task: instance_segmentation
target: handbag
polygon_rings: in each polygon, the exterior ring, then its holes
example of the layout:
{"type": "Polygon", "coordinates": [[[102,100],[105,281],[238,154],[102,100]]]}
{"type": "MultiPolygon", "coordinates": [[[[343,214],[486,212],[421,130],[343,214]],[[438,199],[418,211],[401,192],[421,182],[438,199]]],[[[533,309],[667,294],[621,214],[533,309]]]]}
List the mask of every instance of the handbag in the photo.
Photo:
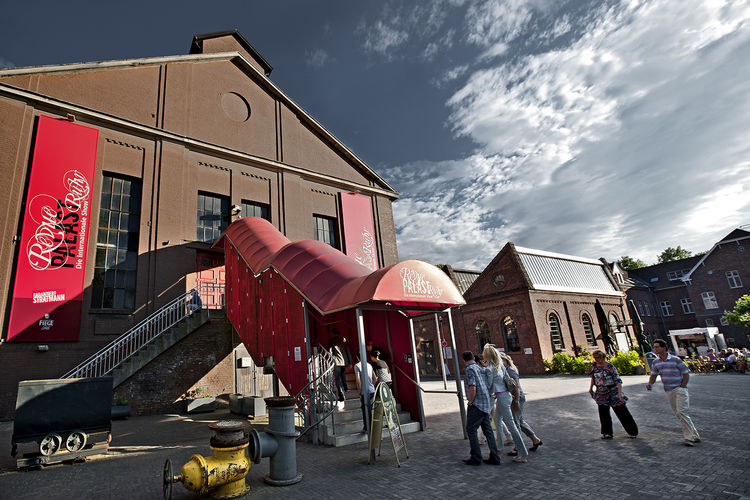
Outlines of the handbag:
{"type": "Polygon", "coordinates": [[[509,393],[515,393],[517,389],[518,385],[515,379],[509,375],[507,369],[503,366],[503,381],[509,393]]]}

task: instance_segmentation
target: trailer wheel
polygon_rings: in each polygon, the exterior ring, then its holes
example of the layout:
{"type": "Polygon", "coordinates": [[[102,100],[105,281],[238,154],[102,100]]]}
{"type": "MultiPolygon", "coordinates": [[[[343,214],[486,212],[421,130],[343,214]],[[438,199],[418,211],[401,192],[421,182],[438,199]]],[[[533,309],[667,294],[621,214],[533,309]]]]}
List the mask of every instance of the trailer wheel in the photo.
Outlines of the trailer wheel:
{"type": "Polygon", "coordinates": [[[62,437],[58,434],[54,433],[50,433],[45,436],[40,443],[39,448],[40,453],[44,456],[50,456],[57,452],[60,448],[62,443],[62,437]]]}
{"type": "Polygon", "coordinates": [[[87,436],[85,432],[79,430],[71,433],[66,439],[65,444],[65,448],[70,452],[76,452],[84,448],[86,444],[87,440],[87,436]]]}
{"type": "Polygon", "coordinates": [[[163,498],[166,500],[171,500],[172,493],[173,475],[171,462],[170,458],[165,461],[163,472],[163,498]]]}

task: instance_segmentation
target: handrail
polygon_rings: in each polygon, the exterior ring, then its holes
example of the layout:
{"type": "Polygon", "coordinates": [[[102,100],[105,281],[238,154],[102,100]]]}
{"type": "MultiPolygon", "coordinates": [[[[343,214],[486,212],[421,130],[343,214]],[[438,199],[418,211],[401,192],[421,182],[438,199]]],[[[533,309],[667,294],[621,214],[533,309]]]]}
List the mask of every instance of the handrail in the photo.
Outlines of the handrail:
{"type": "Polygon", "coordinates": [[[111,372],[117,367],[180,321],[201,309],[219,309],[223,307],[224,284],[202,284],[169,302],[77,366],[63,375],[62,378],[101,377],[111,372]]]}
{"type": "Polygon", "coordinates": [[[337,407],[334,389],[334,382],[332,374],[334,370],[334,362],[332,356],[323,346],[318,345],[319,352],[309,360],[310,372],[314,377],[306,386],[301,389],[295,397],[297,404],[297,412],[301,414],[305,423],[305,427],[300,433],[299,437],[301,437],[324,421],[336,411],[337,407]]]}
{"type": "Polygon", "coordinates": [[[443,390],[429,390],[425,389],[415,380],[408,374],[398,366],[394,364],[393,366],[405,376],[412,382],[415,384],[418,389],[424,393],[436,393],[453,394],[457,394],[458,392],[457,390],[453,391],[443,390]]]}

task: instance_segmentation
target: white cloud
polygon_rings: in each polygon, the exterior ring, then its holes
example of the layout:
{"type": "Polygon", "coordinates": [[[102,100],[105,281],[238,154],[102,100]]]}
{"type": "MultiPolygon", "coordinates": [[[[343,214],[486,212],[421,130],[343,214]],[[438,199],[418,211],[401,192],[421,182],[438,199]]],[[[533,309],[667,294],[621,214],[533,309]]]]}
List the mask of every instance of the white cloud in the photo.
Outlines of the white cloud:
{"type": "Polygon", "coordinates": [[[0,69],[7,69],[14,68],[17,66],[12,62],[7,60],[1,57],[0,58],[0,69]]]}
{"type": "Polygon", "coordinates": [[[379,54],[387,58],[392,57],[391,51],[404,43],[408,40],[408,32],[397,29],[387,25],[381,21],[377,21],[375,25],[368,30],[364,44],[365,49],[379,54]]]}
{"type": "Polygon", "coordinates": [[[324,66],[330,59],[330,57],[326,51],[322,49],[314,49],[316,50],[306,52],[306,64],[311,67],[320,68],[324,66]]]}
{"type": "MultiPolygon", "coordinates": [[[[750,186],[750,81],[746,61],[750,60],[750,6],[745,1],[705,1],[687,8],[681,2],[631,0],[588,16],[585,25],[561,12],[559,19],[550,19],[548,33],[585,33],[565,46],[538,53],[516,54],[491,67],[473,71],[447,104],[452,111],[449,124],[456,134],[471,138],[479,148],[476,154],[462,161],[418,164],[389,172],[404,185],[396,184],[403,196],[395,205],[401,258],[418,257],[481,269],[508,240],[527,246],[591,257],[630,255],[651,262],[668,245],[703,251],[737,224],[750,222],[750,199],[745,194],[750,186]],[[405,172],[418,171],[410,181],[405,172]]],[[[469,40],[485,53],[529,33],[533,7],[523,2],[471,4],[466,19],[469,40]]]]}

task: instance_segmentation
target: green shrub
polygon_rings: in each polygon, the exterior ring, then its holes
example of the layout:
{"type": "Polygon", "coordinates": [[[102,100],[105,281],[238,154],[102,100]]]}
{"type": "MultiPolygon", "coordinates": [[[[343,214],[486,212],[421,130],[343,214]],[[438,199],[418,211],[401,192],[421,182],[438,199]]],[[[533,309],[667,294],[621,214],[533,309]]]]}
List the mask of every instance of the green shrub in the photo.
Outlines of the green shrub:
{"type": "Polygon", "coordinates": [[[579,375],[584,375],[588,373],[591,369],[593,364],[593,358],[590,356],[579,356],[573,359],[573,366],[572,373],[579,375]]]}
{"type": "Polygon", "coordinates": [[[572,373],[574,365],[574,359],[571,355],[562,352],[558,352],[553,355],[551,364],[553,373],[572,373]]]}
{"type": "Polygon", "coordinates": [[[615,356],[610,359],[610,361],[615,367],[621,375],[630,375],[635,374],[638,366],[644,366],[637,352],[633,351],[623,352],[625,351],[619,351],[615,356]]]}

